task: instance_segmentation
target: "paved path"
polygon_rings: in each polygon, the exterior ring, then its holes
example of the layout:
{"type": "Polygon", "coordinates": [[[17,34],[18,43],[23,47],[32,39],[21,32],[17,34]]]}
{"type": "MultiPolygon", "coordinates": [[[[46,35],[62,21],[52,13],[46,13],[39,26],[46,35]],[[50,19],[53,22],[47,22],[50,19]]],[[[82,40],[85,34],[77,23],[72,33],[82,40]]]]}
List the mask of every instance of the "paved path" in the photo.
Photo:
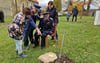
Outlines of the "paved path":
{"type": "Polygon", "coordinates": [[[9,24],[1,24],[0,27],[4,27],[9,26],[9,24]]]}

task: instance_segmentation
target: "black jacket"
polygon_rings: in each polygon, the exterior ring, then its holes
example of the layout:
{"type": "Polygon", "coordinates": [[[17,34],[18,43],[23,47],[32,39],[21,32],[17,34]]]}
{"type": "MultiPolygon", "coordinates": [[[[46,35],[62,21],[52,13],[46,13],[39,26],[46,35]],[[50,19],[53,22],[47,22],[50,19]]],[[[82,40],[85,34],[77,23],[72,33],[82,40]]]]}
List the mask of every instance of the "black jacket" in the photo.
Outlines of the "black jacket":
{"type": "Polygon", "coordinates": [[[74,9],[73,7],[72,14],[74,15],[78,15],[78,10],[76,6],[74,9]]]}
{"type": "Polygon", "coordinates": [[[0,11],[0,18],[4,18],[4,14],[3,11],[0,11]]]}
{"type": "Polygon", "coordinates": [[[40,21],[38,27],[38,29],[39,27],[41,31],[45,31],[46,30],[54,32],[54,28],[53,19],[49,18],[49,20],[44,20],[44,18],[40,19],[40,21]]]}
{"type": "Polygon", "coordinates": [[[51,18],[53,18],[55,24],[58,24],[58,12],[56,8],[55,7],[55,6],[50,10],[48,7],[47,12],[51,13],[49,14],[51,18]]]}

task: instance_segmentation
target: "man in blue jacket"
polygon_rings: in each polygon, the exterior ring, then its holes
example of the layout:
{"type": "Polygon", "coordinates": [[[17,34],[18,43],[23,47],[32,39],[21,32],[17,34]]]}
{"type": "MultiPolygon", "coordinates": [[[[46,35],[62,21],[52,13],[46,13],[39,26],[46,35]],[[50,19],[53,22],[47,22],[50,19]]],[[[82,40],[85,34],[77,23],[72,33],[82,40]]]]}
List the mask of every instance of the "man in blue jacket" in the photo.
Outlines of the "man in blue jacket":
{"type": "Polygon", "coordinates": [[[72,21],[73,22],[75,16],[75,22],[77,22],[77,18],[78,12],[77,6],[76,5],[74,9],[73,7],[72,14],[73,14],[72,21]]]}
{"type": "MultiPolygon", "coordinates": [[[[34,6],[35,7],[31,6],[30,7],[32,11],[32,18],[36,25],[36,22],[39,18],[40,20],[40,8],[42,7],[37,4],[33,4],[34,6]]],[[[29,32],[29,38],[32,45],[34,43],[33,34],[34,29],[31,28],[29,32]]]]}
{"type": "Polygon", "coordinates": [[[39,17],[38,13],[40,9],[42,7],[37,4],[33,4],[35,5],[30,7],[32,11],[32,15],[30,19],[31,21],[28,22],[30,22],[30,23],[28,23],[27,22],[27,26],[24,31],[25,32],[24,35],[24,45],[27,51],[28,50],[29,50],[28,44],[29,46],[28,36],[32,45],[34,43],[33,36],[33,32],[34,28],[31,26],[30,25],[31,22],[32,25],[31,20],[32,21],[35,23],[36,24],[37,17],[39,20],[40,16],[39,17]]]}

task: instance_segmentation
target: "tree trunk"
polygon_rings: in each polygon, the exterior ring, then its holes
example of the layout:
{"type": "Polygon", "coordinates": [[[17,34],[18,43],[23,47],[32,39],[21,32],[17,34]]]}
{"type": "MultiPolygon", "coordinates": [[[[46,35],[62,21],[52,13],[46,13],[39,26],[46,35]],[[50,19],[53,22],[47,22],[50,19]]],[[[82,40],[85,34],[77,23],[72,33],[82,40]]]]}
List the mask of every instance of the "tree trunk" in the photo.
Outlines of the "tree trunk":
{"type": "Polygon", "coordinates": [[[87,8],[87,17],[89,14],[90,5],[92,1],[93,0],[89,0],[89,2],[87,8]]]}
{"type": "Polygon", "coordinates": [[[84,2],[82,6],[81,14],[80,19],[82,19],[84,7],[86,0],[84,0],[84,2]]]}
{"type": "Polygon", "coordinates": [[[18,12],[17,9],[17,0],[15,0],[16,10],[16,14],[18,12]]]}

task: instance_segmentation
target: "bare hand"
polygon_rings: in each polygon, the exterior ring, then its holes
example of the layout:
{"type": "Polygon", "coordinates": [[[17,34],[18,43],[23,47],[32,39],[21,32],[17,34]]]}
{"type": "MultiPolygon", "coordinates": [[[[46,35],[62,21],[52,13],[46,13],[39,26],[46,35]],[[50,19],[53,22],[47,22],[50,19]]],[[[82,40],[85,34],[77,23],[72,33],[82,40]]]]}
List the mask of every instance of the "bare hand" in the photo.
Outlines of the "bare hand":
{"type": "Polygon", "coordinates": [[[37,28],[36,29],[36,30],[38,34],[38,35],[42,35],[40,30],[37,28]]]}
{"type": "Polygon", "coordinates": [[[40,31],[41,30],[36,31],[38,32],[38,35],[42,35],[40,31]]]}

